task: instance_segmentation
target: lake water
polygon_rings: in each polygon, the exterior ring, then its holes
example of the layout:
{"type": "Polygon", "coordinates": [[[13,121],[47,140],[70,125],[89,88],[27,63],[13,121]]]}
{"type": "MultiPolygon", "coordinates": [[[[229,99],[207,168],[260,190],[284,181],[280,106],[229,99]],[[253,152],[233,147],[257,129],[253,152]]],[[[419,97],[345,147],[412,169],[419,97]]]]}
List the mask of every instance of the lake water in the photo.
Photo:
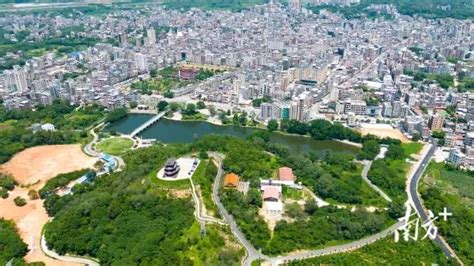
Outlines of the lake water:
{"type": "MultiPolygon", "coordinates": [[[[153,139],[165,143],[189,143],[203,136],[210,134],[229,135],[239,137],[247,137],[254,131],[259,129],[235,126],[221,126],[202,121],[176,121],[163,118],[156,123],[141,133],[140,136],[146,139],[153,139]]],[[[328,151],[350,153],[355,153],[359,150],[357,147],[332,140],[318,141],[308,137],[293,135],[286,135],[275,132],[271,134],[271,142],[278,143],[288,146],[292,152],[299,153],[305,153],[311,151],[318,153],[319,155],[323,155],[328,151]]],[[[142,114],[130,114],[129,116],[108,126],[109,129],[114,129],[121,133],[128,134],[153,116],[152,115],[142,114]]]]}

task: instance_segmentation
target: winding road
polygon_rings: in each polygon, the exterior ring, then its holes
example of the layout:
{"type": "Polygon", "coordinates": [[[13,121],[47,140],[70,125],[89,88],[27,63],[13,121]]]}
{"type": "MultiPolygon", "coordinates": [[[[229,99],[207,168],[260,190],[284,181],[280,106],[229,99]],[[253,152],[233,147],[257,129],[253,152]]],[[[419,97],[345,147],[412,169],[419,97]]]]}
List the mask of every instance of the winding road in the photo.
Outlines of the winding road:
{"type": "Polygon", "coordinates": [[[319,256],[345,252],[360,248],[386,237],[392,233],[403,224],[403,222],[399,222],[378,233],[356,241],[340,245],[308,251],[301,251],[295,254],[275,257],[270,257],[261,253],[261,252],[255,249],[251,243],[247,240],[245,236],[240,230],[232,215],[229,214],[223,205],[220,199],[219,192],[221,185],[223,175],[222,162],[225,156],[223,154],[215,152],[209,152],[209,155],[217,161],[218,165],[218,172],[213,187],[213,198],[222,216],[229,224],[232,232],[239,241],[244,247],[246,251],[246,255],[242,262],[243,265],[250,266],[252,262],[259,259],[268,261],[273,265],[278,265],[292,261],[306,259],[319,256]]]}
{"type": "Polygon", "coordinates": [[[53,251],[48,248],[44,235],[42,235],[41,238],[41,248],[44,253],[48,256],[61,261],[76,263],[93,266],[100,266],[99,262],[95,260],[82,257],[79,257],[67,255],[60,255],[53,251]]]}
{"type": "MultiPolygon", "coordinates": [[[[93,140],[84,146],[84,152],[88,155],[92,157],[101,157],[103,154],[97,151],[94,147],[94,146],[98,141],[99,138],[95,130],[100,128],[104,126],[105,124],[103,121],[96,126],[92,128],[89,132],[93,137],[93,140]]],[[[115,156],[109,155],[117,161],[117,167],[116,171],[120,171],[124,169],[126,164],[125,165],[125,161],[119,156],[115,156]]]]}
{"type": "MultiPolygon", "coordinates": [[[[428,165],[431,158],[436,150],[437,146],[432,144],[428,144],[428,150],[422,155],[422,159],[416,163],[416,169],[410,177],[409,176],[407,191],[409,199],[415,208],[418,215],[421,219],[422,224],[428,220],[428,216],[423,206],[422,201],[419,195],[417,190],[419,181],[428,165]]],[[[446,256],[452,258],[456,259],[459,264],[463,265],[462,261],[458,257],[454,251],[438,232],[434,241],[441,249],[446,256]]]]}
{"type": "MultiPolygon", "coordinates": [[[[49,249],[47,245],[46,240],[42,232],[41,239],[41,248],[44,253],[50,257],[61,261],[77,263],[94,266],[100,266],[98,259],[87,258],[76,256],[64,255],[60,255],[54,251],[49,249]]],[[[95,130],[104,126],[104,122],[101,122],[96,126],[90,129],[89,133],[93,136],[93,140],[84,146],[84,152],[88,155],[94,157],[101,157],[103,154],[95,150],[94,146],[97,142],[99,138],[95,130]]],[[[117,167],[117,171],[121,171],[125,167],[125,163],[121,157],[116,156],[112,156],[118,163],[117,167]]],[[[105,174],[105,171],[98,173],[98,175],[105,174]]]]}

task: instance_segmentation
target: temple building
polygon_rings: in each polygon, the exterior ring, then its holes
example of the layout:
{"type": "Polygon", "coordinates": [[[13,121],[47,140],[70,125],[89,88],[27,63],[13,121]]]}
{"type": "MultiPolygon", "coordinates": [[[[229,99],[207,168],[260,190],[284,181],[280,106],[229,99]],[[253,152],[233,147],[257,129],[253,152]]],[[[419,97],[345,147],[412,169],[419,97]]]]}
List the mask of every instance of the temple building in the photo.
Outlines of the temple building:
{"type": "Polygon", "coordinates": [[[170,159],[166,162],[164,172],[164,178],[176,178],[180,170],[180,167],[174,159],[170,159]]]}

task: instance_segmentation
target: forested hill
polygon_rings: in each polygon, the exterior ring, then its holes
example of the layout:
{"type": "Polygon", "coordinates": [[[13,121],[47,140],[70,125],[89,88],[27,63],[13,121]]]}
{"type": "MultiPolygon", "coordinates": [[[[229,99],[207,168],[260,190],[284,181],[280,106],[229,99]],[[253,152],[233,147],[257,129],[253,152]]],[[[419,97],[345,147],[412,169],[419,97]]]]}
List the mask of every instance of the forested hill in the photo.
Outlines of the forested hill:
{"type": "Polygon", "coordinates": [[[460,19],[470,19],[474,18],[474,0],[392,0],[361,0],[360,4],[347,7],[342,7],[325,5],[321,6],[307,6],[314,11],[318,11],[324,8],[334,12],[339,12],[349,19],[358,17],[362,14],[368,14],[366,8],[372,4],[391,4],[395,5],[401,14],[413,16],[414,15],[418,15],[429,18],[448,18],[448,17],[460,19]]]}

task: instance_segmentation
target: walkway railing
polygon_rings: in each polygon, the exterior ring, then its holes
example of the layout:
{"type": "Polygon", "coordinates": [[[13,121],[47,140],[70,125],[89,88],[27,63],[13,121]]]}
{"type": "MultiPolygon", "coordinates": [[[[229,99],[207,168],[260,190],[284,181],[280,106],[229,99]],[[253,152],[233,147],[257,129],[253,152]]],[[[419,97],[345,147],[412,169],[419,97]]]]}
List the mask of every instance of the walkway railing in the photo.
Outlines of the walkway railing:
{"type": "Polygon", "coordinates": [[[133,138],[139,134],[144,130],[156,122],[157,122],[162,116],[163,118],[164,112],[158,114],[137,128],[129,135],[133,138]]]}

